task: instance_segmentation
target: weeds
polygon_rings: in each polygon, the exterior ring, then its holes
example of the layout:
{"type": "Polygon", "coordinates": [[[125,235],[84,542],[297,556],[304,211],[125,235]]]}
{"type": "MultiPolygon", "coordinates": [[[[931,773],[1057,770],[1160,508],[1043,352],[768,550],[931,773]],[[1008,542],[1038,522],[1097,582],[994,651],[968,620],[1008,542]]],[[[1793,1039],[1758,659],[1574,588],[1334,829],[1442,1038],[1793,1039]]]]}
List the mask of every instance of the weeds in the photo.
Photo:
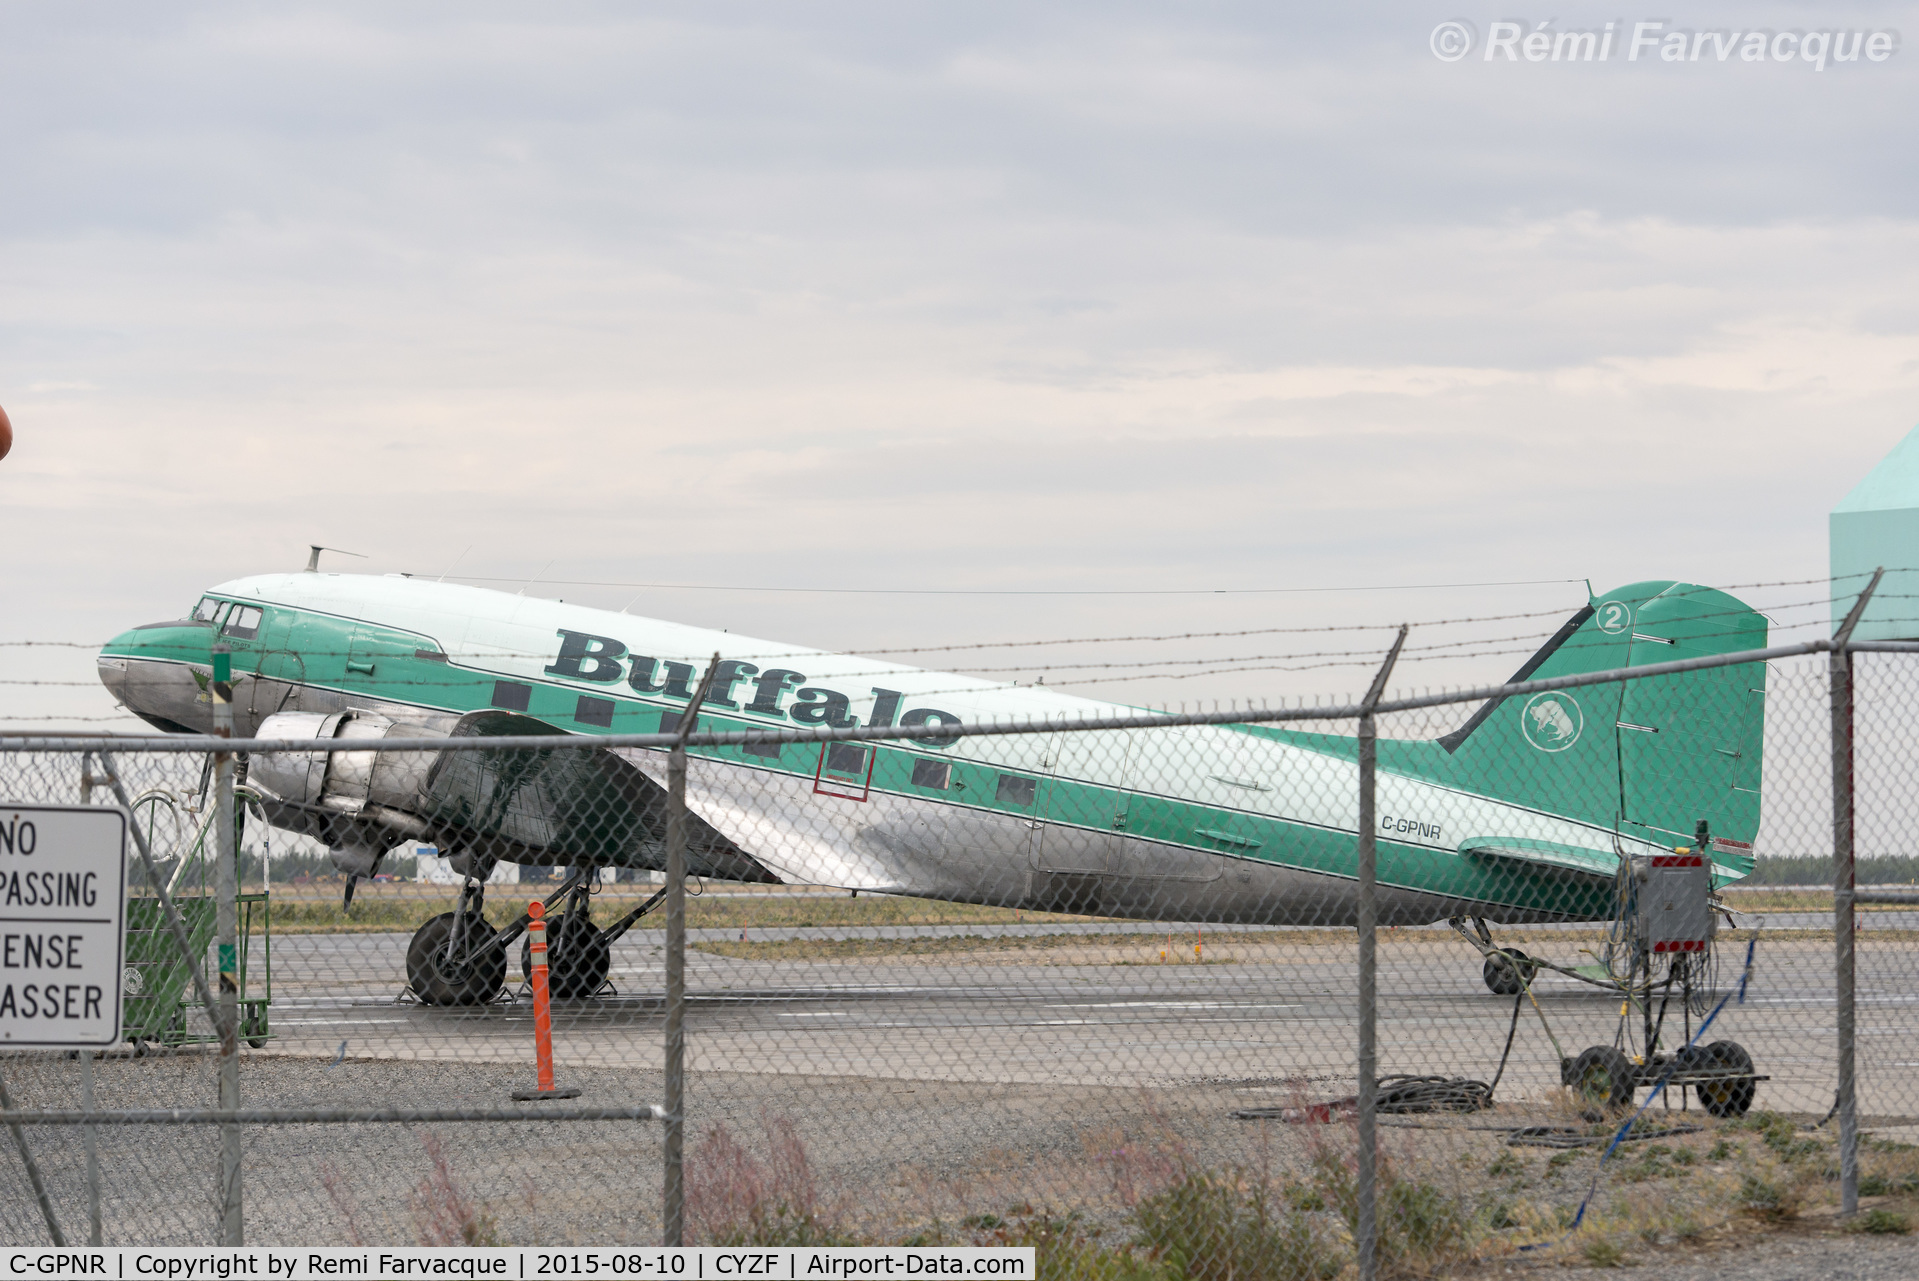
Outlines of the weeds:
{"type": "Polygon", "coordinates": [[[1087,1231],[1077,1215],[1058,1217],[1033,1211],[1029,1205],[1010,1210],[1008,1218],[997,1223],[987,1236],[976,1238],[978,1244],[1036,1248],[1037,1273],[1035,1281],[1183,1281],[1182,1275],[1169,1263],[1136,1253],[1131,1246],[1107,1247],[1097,1242],[1097,1231],[1087,1231]]]}
{"type": "Polygon", "coordinates": [[[1114,1195],[1119,1205],[1131,1211],[1144,1199],[1160,1192],[1187,1176],[1193,1168],[1193,1155],[1163,1114],[1149,1104],[1150,1125],[1145,1133],[1131,1136],[1119,1131],[1107,1131],[1093,1137],[1086,1144],[1089,1153],[1108,1173],[1114,1195]]]}
{"type": "Polygon", "coordinates": [[[1789,1182],[1764,1177],[1758,1174],[1748,1173],[1742,1179],[1737,1199],[1740,1209],[1745,1213],[1764,1222],[1781,1223],[1797,1218],[1803,1203],[1803,1197],[1798,1188],[1789,1182]]]}
{"type": "Polygon", "coordinates": [[[1848,1230],[1868,1234],[1884,1234],[1903,1235],[1911,1232],[1912,1224],[1907,1215],[1881,1208],[1875,1208],[1860,1214],[1848,1224],[1848,1230]]]}
{"type": "Polygon", "coordinates": [[[1604,1268],[1612,1268],[1622,1266],[1627,1260],[1627,1252],[1613,1237],[1596,1237],[1584,1243],[1580,1253],[1587,1263],[1595,1267],[1604,1268]]]}
{"type": "Polygon", "coordinates": [[[431,1168],[414,1190],[411,1206],[416,1238],[419,1244],[429,1246],[489,1246],[501,1244],[495,1219],[474,1204],[453,1176],[443,1143],[438,1136],[429,1132],[421,1137],[431,1168]]]}
{"type": "Polygon", "coordinates": [[[1170,1188],[1142,1200],[1133,1213],[1138,1229],[1137,1241],[1187,1281],[1233,1281],[1237,1278],[1269,1278],[1273,1281],[1325,1281],[1343,1270],[1343,1261],[1312,1214],[1275,1205],[1269,1188],[1225,1174],[1194,1171],[1170,1188]]]}
{"type": "Polygon", "coordinates": [[[360,1223],[359,1209],[352,1185],[329,1160],[321,1164],[320,1175],[322,1184],[338,1216],[345,1227],[348,1243],[357,1247],[367,1245],[360,1223]]]}
{"type": "MultiPolygon", "coordinates": [[[[1397,1163],[1382,1153],[1376,1168],[1376,1253],[1382,1268],[1392,1272],[1466,1256],[1474,1239],[1475,1217],[1469,1202],[1431,1183],[1401,1176],[1397,1163]]],[[[1358,1209],[1357,1163],[1317,1135],[1311,1142],[1312,1182],[1353,1233],[1357,1233],[1358,1209]]]]}
{"type": "Polygon", "coordinates": [[[708,1129],[686,1164],[686,1220],[693,1240],[722,1245],[824,1246],[862,1244],[859,1238],[843,1228],[822,1200],[809,1159],[790,1117],[763,1114],[761,1118],[767,1141],[764,1161],[741,1145],[722,1122],[708,1129]]]}

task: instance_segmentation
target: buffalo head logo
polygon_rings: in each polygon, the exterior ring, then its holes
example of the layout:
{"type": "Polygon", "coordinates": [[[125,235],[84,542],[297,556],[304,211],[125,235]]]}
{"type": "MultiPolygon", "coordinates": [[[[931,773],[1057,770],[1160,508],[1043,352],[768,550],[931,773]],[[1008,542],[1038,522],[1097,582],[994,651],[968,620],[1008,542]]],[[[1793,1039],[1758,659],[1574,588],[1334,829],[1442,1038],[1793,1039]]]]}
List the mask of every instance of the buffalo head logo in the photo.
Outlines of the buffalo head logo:
{"type": "Polygon", "coordinates": [[[1547,752],[1558,752],[1569,748],[1578,738],[1583,728],[1583,715],[1577,702],[1569,695],[1555,690],[1536,695],[1525,704],[1521,712],[1522,730],[1527,740],[1537,749],[1547,752]]]}

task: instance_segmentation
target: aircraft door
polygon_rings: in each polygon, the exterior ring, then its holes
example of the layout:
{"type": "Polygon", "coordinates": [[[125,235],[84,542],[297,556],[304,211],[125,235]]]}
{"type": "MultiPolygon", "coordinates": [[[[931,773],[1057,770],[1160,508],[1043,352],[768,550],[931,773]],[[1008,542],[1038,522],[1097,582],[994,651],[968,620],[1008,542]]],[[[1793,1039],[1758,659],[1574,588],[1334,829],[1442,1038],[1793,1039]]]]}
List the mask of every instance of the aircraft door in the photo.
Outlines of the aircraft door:
{"type": "Polygon", "coordinates": [[[1118,871],[1121,838],[1126,822],[1125,784],[1130,743],[1124,734],[1083,733],[1057,736],[1048,755],[1053,767],[1041,781],[1038,813],[1040,820],[1032,847],[1035,870],[1073,874],[1109,875],[1118,871]]]}
{"type": "Polygon", "coordinates": [[[259,633],[258,678],[252,682],[247,706],[255,724],[269,716],[282,711],[299,710],[299,695],[305,679],[303,659],[291,646],[294,616],[289,610],[270,609],[266,611],[259,633]]]}

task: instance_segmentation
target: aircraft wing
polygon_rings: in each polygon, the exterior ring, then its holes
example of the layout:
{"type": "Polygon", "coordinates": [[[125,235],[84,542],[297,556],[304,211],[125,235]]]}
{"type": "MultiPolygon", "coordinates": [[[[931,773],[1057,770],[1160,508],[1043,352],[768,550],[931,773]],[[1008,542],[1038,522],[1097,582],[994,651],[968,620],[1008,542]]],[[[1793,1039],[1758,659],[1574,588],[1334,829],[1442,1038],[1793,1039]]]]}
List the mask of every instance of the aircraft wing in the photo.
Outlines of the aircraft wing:
{"type": "MultiPolygon", "coordinates": [[[[421,787],[424,816],[437,825],[455,828],[491,843],[496,854],[514,861],[591,862],[600,865],[663,868],[666,798],[660,785],[611,752],[526,748],[489,752],[443,752],[421,787]]],[[[753,881],[775,880],[753,859],[695,814],[688,814],[688,869],[702,875],[753,881]]],[[[561,735],[566,732],[536,719],[507,712],[485,711],[462,716],[450,737],[494,737],[512,735],[561,735]]]]}

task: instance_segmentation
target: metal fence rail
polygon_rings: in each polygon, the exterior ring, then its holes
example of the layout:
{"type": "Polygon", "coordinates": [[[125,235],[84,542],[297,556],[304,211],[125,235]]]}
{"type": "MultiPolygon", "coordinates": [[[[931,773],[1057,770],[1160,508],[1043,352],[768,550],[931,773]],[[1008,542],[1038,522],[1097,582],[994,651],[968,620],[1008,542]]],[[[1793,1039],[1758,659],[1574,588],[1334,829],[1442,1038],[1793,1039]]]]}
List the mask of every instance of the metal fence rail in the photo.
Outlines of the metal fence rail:
{"type": "Polygon", "coordinates": [[[990,725],[768,731],[703,729],[689,716],[670,734],[359,740],[35,736],[0,739],[0,796],[17,803],[117,804],[132,819],[136,897],[154,900],[166,936],[127,980],[174,994],[164,1030],[95,1057],[0,1050],[15,1161],[0,1164],[0,1218],[15,1241],[89,1222],[94,1240],[348,1242],[994,1240],[1227,1261],[1227,1271],[1308,1277],[1352,1263],[1368,1278],[1486,1247],[1554,1247],[1571,1233],[1687,1236],[1717,1215],[1820,1196],[1825,1159],[1843,1213],[1898,1174],[1860,1134],[1919,1123],[1910,1091],[1913,891],[1854,886],[1854,854],[1896,849],[1914,770],[1902,719],[1919,688],[1918,646],[1850,645],[1839,639],[1389,699],[1390,654],[1364,697],[1342,706],[990,725]],[[260,781],[293,752],[317,770],[405,780],[415,804],[389,823],[398,860],[428,842],[464,857],[465,883],[344,885],[271,883],[275,841],[362,831],[385,801],[299,803],[260,781]],[[1710,948],[1661,950],[1656,890],[1691,867],[1718,880],[1710,948]],[[1834,855],[1834,893],[1761,896],[1737,888],[1755,850],[1834,855]],[[556,1072],[579,1101],[526,1104],[538,1018],[550,1018],[556,1072]],[[533,1009],[527,900],[545,903],[551,1011],[533,1009]],[[241,1017],[241,964],[271,969],[258,1046],[241,1017]],[[242,921],[243,866],[266,870],[262,919],[242,921]],[[187,926],[206,899],[219,919],[211,941],[187,926]]]}

